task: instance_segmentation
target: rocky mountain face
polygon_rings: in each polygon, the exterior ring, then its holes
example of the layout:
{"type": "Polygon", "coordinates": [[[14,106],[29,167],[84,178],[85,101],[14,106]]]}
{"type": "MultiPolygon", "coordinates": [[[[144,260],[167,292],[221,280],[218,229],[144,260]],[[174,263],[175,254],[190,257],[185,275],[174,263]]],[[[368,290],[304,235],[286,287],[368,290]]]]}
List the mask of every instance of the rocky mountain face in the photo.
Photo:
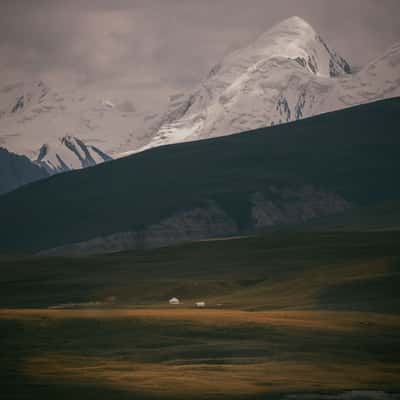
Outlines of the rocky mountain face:
{"type": "Polygon", "coordinates": [[[202,240],[219,237],[225,237],[252,234],[263,229],[284,225],[294,225],[304,223],[319,217],[334,215],[345,211],[351,208],[351,204],[337,194],[318,190],[311,186],[297,188],[293,187],[278,188],[273,186],[266,189],[264,193],[258,192],[250,194],[247,200],[250,204],[250,218],[243,223],[230,216],[229,212],[214,202],[210,201],[200,206],[177,213],[156,223],[139,230],[115,233],[110,235],[101,236],[85,241],[57,247],[39,253],[43,255],[73,255],[90,254],[138,249],[146,249],[172,245],[178,243],[202,240]]]}
{"type": "Polygon", "coordinates": [[[50,175],[42,168],[41,168],[30,161],[27,157],[18,155],[11,153],[5,149],[0,148],[0,194],[11,191],[23,185],[48,177],[50,175]]]}
{"type": "Polygon", "coordinates": [[[51,145],[47,144],[42,145],[39,151],[39,154],[34,162],[38,165],[44,168],[51,174],[60,172],[64,172],[75,169],[90,167],[103,162],[112,160],[112,158],[98,148],[92,145],[87,145],[76,137],[66,136],[51,145]]]}
{"type": "Polygon", "coordinates": [[[143,149],[173,143],[196,140],[231,134],[263,127],[285,123],[320,114],[386,98],[400,96],[400,44],[395,45],[382,56],[374,60],[358,72],[353,72],[349,63],[336,53],[308,23],[297,17],[292,17],[279,24],[261,36],[252,44],[229,55],[211,70],[209,75],[194,92],[176,102],[174,107],[165,115],[163,124],[155,136],[143,149]]]}

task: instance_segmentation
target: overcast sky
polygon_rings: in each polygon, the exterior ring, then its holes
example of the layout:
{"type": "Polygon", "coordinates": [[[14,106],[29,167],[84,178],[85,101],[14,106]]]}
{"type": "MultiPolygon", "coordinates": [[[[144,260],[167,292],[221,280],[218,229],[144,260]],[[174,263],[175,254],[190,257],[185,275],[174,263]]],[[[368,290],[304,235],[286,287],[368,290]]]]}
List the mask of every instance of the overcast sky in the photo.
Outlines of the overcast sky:
{"type": "Polygon", "coordinates": [[[297,15],[307,20],[328,43],[353,64],[360,65],[380,54],[394,43],[400,41],[400,0],[127,0],[0,0],[0,78],[2,85],[22,78],[61,79],[68,82],[112,84],[118,77],[134,86],[154,88],[158,85],[169,86],[178,92],[194,85],[227,53],[250,42],[277,22],[293,15],[297,15]]]}

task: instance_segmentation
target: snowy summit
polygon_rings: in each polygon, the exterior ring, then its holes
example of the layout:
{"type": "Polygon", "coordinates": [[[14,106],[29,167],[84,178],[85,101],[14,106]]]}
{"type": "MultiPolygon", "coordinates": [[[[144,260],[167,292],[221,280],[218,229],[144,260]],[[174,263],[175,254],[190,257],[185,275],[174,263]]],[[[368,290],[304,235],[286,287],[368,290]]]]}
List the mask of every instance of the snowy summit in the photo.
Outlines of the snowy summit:
{"type": "Polygon", "coordinates": [[[400,44],[394,45],[382,56],[377,58],[354,74],[349,62],[339,55],[313,28],[309,23],[298,17],[290,17],[260,36],[251,44],[232,53],[212,68],[205,80],[190,94],[170,96],[168,110],[164,112],[167,100],[153,99],[146,103],[141,96],[126,89],[103,90],[98,87],[83,87],[75,90],[70,89],[51,87],[43,82],[31,83],[20,82],[0,88],[0,145],[15,153],[25,155],[51,173],[86,167],[111,159],[116,158],[157,146],[231,134],[293,121],[331,111],[400,95],[400,44]],[[135,95],[140,99],[136,104],[135,95]]]}
{"type": "Polygon", "coordinates": [[[153,139],[143,149],[166,144],[231,134],[292,121],[311,116],[389,97],[394,97],[400,94],[400,71],[399,67],[400,45],[392,47],[384,56],[377,59],[357,73],[353,75],[350,64],[325,42],[321,36],[305,21],[298,17],[291,17],[260,36],[255,42],[244,48],[235,51],[213,68],[207,78],[170,113],[165,116],[164,123],[153,139]]]}

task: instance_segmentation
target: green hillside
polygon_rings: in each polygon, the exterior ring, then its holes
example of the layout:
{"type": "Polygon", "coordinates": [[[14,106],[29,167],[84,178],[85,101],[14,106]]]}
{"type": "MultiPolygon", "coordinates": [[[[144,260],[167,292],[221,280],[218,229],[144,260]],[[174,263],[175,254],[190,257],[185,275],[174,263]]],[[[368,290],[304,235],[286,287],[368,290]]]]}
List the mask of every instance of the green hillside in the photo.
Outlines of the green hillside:
{"type": "Polygon", "coordinates": [[[165,306],[169,297],[178,296],[190,307],[198,300],[205,300],[211,308],[222,303],[225,308],[252,310],[287,309],[342,309],[373,312],[400,313],[400,298],[397,288],[400,283],[400,232],[376,232],[286,233],[282,232],[263,236],[224,240],[206,241],[146,251],[125,252],[106,255],[79,257],[47,257],[1,258],[0,295],[0,307],[46,307],[71,303],[103,303],[99,306],[148,307],[165,306]],[[107,304],[108,299],[116,297],[116,304],[107,304]]]}
{"type": "Polygon", "coordinates": [[[221,138],[158,148],[91,168],[55,176],[0,197],[0,252],[16,253],[36,251],[74,242],[82,241],[116,232],[139,231],[176,213],[213,201],[237,223],[241,232],[252,231],[249,198],[251,194],[273,186],[284,188],[312,185],[318,189],[336,193],[355,206],[365,206],[390,200],[394,201],[400,198],[400,187],[396,181],[400,171],[399,144],[400,99],[392,99],[324,115],[289,124],[221,138]]]}

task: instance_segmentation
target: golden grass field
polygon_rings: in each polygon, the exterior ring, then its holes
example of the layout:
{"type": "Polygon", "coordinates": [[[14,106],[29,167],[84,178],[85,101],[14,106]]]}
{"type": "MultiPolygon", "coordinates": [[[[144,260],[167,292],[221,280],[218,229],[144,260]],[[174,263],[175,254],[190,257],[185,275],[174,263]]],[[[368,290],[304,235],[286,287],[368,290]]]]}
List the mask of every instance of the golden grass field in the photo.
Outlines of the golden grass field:
{"type": "Polygon", "coordinates": [[[369,313],[351,312],[321,311],[284,311],[280,310],[252,312],[237,310],[193,309],[173,307],[172,309],[131,309],[127,308],[119,309],[10,309],[0,309],[0,319],[24,320],[63,319],[99,319],[103,320],[122,319],[134,319],[154,321],[167,321],[230,327],[257,324],[267,326],[275,326],[289,328],[296,328],[325,331],[336,331],[341,332],[363,330],[368,327],[369,332],[387,328],[400,329],[400,316],[369,313]]]}
{"type": "Polygon", "coordinates": [[[373,363],[365,365],[344,365],[340,363],[322,363],[318,365],[310,362],[286,361],[268,361],[264,362],[220,365],[211,365],[207,363],[180,364],[140,363],[99,358],[84,358],[50,354],[28,360],[24,372],[33,377],[68,380],[72,382],[89,382],[148,395],[159,396],[163,395],[196,398],[208,398],[212,396],[230,395],[241,396],[272,393],[313,391],[318,390],[326,391],[359,389],[384,388],[391,385],[399,379],[400,365],[386,365],[382,363],[373,363]],[[370,386],[369,381],[379,382],[378,386],[370,386]]]}
{"type": "MultiPolygon", "coordinates": [[[[21,367],[22,373],[30,379],[49,382],[76,385],[83,384],[121,390],[139,396],[190,398],[211,398],[223,396],[253,396],[287,392],[340,391],[354,389],[397,389],[400,381],[400,362],[353,358],[357,351],[357,344],[353,343],[355,337],[362,336],[371,337],[400,332],[400,320],[398,316],[356,312],[288,311],[249,312],[237,310],[155,309],[67,310],[30,309],[2,309],[0,313],[0,320],[16,321],[41,326],[45,329],[60,324],[66,329],[83,321],[99,321],[103,324],[123,326],[130,321],[146,327],[147,331],[162,338],[164,327],[172,328],[178,325],[189,328],[182,336],[182,345],[190,349],[186,356],[157,362],[119,354],[96,355],[91,352],[84,355],[74,352],[43,351],[39,354],[26,356],[21,367]],[[202,352],[193,356],[187,341],[191,330],[200,330],[203,341],[202,352]],[[232,356],[229,346],[249,349],[249,343],[252,355],[232,356]],[[216,340],[213,330],[230,330],[231,340],[216,340]],[[216,344],[226,348],[229,357],[215,357],[214,352],[216,344]],[[295,351],[283,343],[291,336],[297,336],[298,343],[295,351]],[[342,342],[341,354],[336,356],[331,346],[342,342]],[[252,338],[252,331],[258,327],[266,334],[252,338]],[[257,350],[268,350],[268,345],[271,350],[269,355],[257,356],[257,350]],[[316,347],[312,348],[308,337],[313,338],[316,347]],[[327,340],[328,346],[324,350],[323,341],[327,340]],[[239,337],[235,337],[235,331],[239,332],[239,337]]],[[[136,334],[135,330],[123,332],[123,336],[136,334]]],[[[85,349],[80,346],[77,350],[86,353],[85,349]]]]}
{"type": "Polygon", "coordinates": [[[0,384],[5,399],[75,400],[198,399],[293,400],[290,396],[327,394],[334,400],[342,395],[347,400],[354,389],[368,391],[353,399],[364,400],[365,394],[380,391],[374,399],[394,400],[400,395],[400,233],[385,232],[364,234],[288,235],[207,242],[145,252],[77,258],[23,258],[3,261],[0,282],[0,384]],[[179,296],[184,304],[170,307],[167,300],[173,296],[179,296]],[[194,309],[194,301],[206,301],[206,309],[194,309]]]}

